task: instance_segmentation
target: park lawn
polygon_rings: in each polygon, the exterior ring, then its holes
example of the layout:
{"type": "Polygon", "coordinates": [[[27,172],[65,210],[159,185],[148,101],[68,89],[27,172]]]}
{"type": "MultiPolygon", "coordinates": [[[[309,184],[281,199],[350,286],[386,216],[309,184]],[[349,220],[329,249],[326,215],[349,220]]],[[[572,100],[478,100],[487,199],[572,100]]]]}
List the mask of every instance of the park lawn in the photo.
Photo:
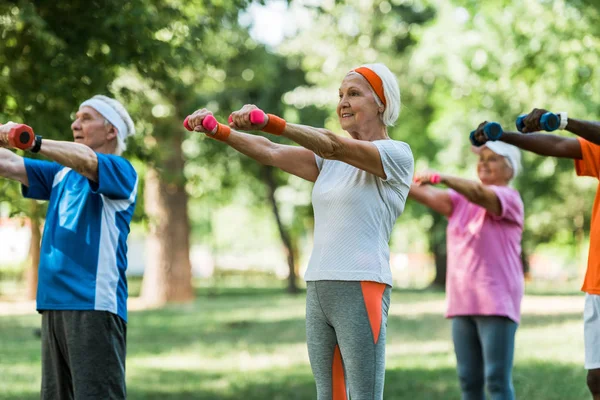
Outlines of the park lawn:
{"type": "MultiPolygon", "coordinates": [[[[304,317],[304,294],[289,297],[279,289],[230,289],[217,292],[203,288],[198,290],[198,297],[193,304],[171,306],[161,310],[134,311],[129,314],[127,369],[128,399],[157,399],[164,400],[187,399],[229,399],[259,400],[274,399],[314,399],[316,395],[305,344],[304,317]]],[[[448,321],[443,318],[443,293],[394,290],[388,325],[387,368],[384,398],[403,400],[460,399],[448,321]]],[[[582,296],[542,296],[528,295],[522,324],[518,332],[514,376],[517,398],[529,400],[569,400],[588,399],[583,363],[582,296]]],[[[41,322],[38,314],[22,316],[0,316],[0,400],[38,399],[40,382],[40,342],[32,332],[41,322]]]]}

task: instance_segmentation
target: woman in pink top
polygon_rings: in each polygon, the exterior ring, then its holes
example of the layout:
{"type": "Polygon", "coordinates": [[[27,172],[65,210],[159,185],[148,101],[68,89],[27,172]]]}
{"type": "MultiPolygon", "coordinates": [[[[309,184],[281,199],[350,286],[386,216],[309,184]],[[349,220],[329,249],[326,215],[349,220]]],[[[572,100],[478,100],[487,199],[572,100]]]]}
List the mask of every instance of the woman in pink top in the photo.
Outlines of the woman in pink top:
{"type": "Polygon", "coordinates": [[[509,400],[515,397],[512,382],[512,370],[515,335],[520,318],[520,308],[524,287],[524,281],[521,257],[521,242],[524,218],[523,204],[519,193],[508,185],[518,172],[520,164],[520,154],[517,148],[502,142],[490,142],[475,150],[480,155],[477,166],[478,182],[433,172],[417,174],[408,196],[448,217],[447,238],[447,317],[452,319],[452,333],[463,400],[485,400],[485,387],[490,393],[492,400],[509,400]],[[430,183],[442,183],[450,189],[435,188],[430,183]]]}

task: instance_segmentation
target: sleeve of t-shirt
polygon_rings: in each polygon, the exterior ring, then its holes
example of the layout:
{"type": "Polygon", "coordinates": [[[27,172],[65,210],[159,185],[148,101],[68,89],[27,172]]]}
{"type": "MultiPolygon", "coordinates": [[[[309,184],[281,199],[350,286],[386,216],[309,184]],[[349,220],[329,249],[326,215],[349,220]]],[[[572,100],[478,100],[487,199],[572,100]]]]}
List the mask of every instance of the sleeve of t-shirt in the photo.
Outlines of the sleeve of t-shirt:
{"type": "Polygon", "coordinates": [[[413,178],[414,170],[414,159],[409,145],[401,141],[389,140],[380,140],[371,142],[378,148],[386,178],[384,181],[389,183],[394,187],[403,188],[410,187],[413,178]]]}
{"type": "Polygon", "coordinates": [[[600,172],[600,146],[592,143],[582,138],[577,138],[580,144],[582,153],[582,159],[574,159],[577,176],[589,176],[599,178],[600,172]]]}
{"type": "Polygon", "coordinates": [[[137,186],[138,178],[137,173],[129,161],[122,157],[114,155],[104,154],[97,153],[98,161],[98,182],[89,181],[91,188],[94,193],[105,195],[112,199],[119,200],[124,200],[128,199],[137,193],[137,186]]]}
{"type": "Polygon", "coordinates": [[[324,159],[316,154],[315,155],[315,159],[317,166],[320,172],[322,170],[323,166],[324,159]]]}
{"type": "Polygon", "coordinates": [[[454,190],[452,189],[448,189],[448,193],[452,204],[452,211],[450,215],[448,216],[448,220],[450,220],[457,215],[459,210],[468,200],[463,196],[454,190]]]}
{"type": "Polygon", "coordinates": [[[522,227],[524,223],[524,205],[518,191],[509,187],[497,186],[490,186],[497,196],[501,205],[501,214],[498,216],[490,214],[495,220],[507,220],[515,223],[522,227]]]}
{"type": "Polygon", "coordinates": [[[22,185],[21,188],[23,196],[27,198],[39,200],[49,200],[51,195],[55,176],[64,167],[59,164],[53,162],[24,158],[24,162],[28,180],[28,185],[22,185]]]}

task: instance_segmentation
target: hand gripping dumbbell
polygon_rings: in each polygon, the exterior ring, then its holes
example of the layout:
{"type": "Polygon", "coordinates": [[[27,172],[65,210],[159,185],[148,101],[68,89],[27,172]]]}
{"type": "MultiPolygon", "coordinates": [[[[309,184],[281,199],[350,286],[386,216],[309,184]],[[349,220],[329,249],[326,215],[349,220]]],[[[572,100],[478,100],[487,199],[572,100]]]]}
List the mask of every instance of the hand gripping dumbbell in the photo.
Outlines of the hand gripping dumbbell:
{"type": "MultiPolygon", "coordinates": [[[[495,122],[487,122],[483,128],[483,132],[486,138],[491,141],[496,141],[502,136],[503,132],[502,128],[500,124],[495,122]]],[[[479,141],[475,138],[475,134],[476,130],[472,130],[470,134],[469,138],[472,145],[478,147],[482,146],[485,143],[479,141]]]]}
{"type": "MultiPolygon", "coordinates": [[[[560,117],[558,114],[547,112],[540,117],[540,125],[543,130],[550,132],[558,129],[560,125],[560,117]]],[[[522,132],[525,127],[523,121],[529,114],[524,114],[517,117],[516,122],[517,131],[522,132]]]]}
{"type": "Polygon", "coordinates": [[[5,142],[8,147],[17,148],[23,150],[27,150],[33,147],[33,144],[35,139],[35,135],[32,128],[27,125],[23,124],[18,124],[13,126],[5,137],[0,136],[0,142],[5,142]]]}

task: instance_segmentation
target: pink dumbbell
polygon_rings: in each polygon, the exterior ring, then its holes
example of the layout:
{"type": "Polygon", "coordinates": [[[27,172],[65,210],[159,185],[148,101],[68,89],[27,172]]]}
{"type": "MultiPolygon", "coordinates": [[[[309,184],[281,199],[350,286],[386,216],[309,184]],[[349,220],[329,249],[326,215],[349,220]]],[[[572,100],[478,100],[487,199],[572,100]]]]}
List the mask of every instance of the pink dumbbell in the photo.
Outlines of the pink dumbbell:
{"type": "MultiPolygon", "coordinates": [[[[218,123],[214,116],[212,115],[207,115],[202,121],[202,125],[204,128],[210,132],[213,132],[216,127],[217,127],[218,123]]],[[[183,122],[183,126],[189,131],[193,131],[192,130],[188,123],[188,120],[190,116],[187,116],[183,122]]]]}
{"type": "MultiPolygon", "coordinates": [[[[250,111],[250,122],[254,125],[260,125],[264,124],[265,120],[265,114],[262,110],[258,109],[257,109],[250,111]]],[[[233,121],[231,115],[230,115],[227,121],[231,124],[233,121]]]]}
{"type": "MultiPolygon", "coordinates": [[[[438,174],[433,174],[430,178],[429,182],[423,182],[426,183],[435,184],[439,184],[441,181],[441,176],[438,174]]],[[[413,180],[414,183],[416,183],[420,181],[415,177],[413,180]]]]}

